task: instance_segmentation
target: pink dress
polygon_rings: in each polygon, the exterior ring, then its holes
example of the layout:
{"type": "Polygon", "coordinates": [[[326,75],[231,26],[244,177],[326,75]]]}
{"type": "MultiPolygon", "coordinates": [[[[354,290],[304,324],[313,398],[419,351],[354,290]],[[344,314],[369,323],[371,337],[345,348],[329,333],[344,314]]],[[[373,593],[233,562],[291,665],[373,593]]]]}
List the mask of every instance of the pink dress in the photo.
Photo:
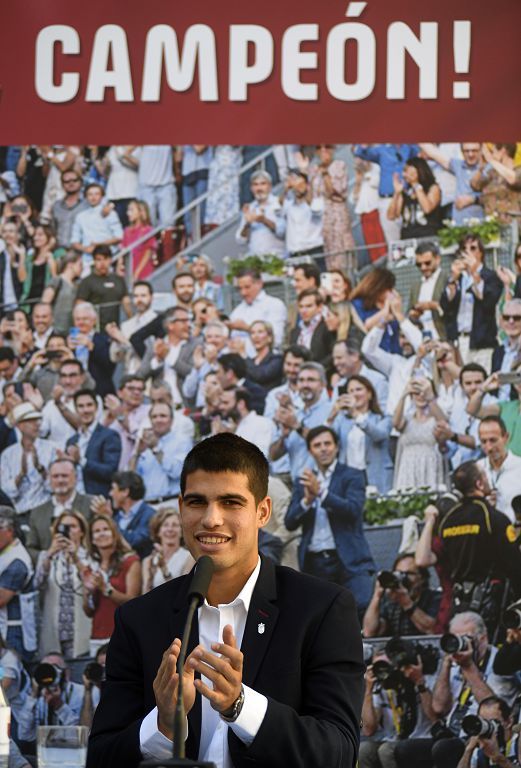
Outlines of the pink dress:
{"type": "Polygon", "coordinates": [[[326,197],[325,183],[318,166],[312,165],[309,172],[314,196],[322,196],[326,199],[323,220],[323,233],[325,252],[332,254],[326,258],[328,269],[346,269],[345,251],[354,248],[354,239],[352,233],[350,216],[346,201],[348,189],[347,169],[345,163],[340,160],[333,160],[328,168],[333,190],[336,195],[332,198],[326,197]]]}
{"type": "MultiPolygon", "coordinates": [[[[143,268],[137,276],[136,271],[144,253],[148,250],[152,250],[154,253],[157,252],[157,241],[154,236],[135,248],[131,250],[132,258],[132,272],[135,279],[146,279],[153,272],[154,266],[150,257],[143,268]]],[[[126,227],[123,233],[122,246],[127,247],[140,238],[153,230],[151,225],[138,224],[126,227]]]]}

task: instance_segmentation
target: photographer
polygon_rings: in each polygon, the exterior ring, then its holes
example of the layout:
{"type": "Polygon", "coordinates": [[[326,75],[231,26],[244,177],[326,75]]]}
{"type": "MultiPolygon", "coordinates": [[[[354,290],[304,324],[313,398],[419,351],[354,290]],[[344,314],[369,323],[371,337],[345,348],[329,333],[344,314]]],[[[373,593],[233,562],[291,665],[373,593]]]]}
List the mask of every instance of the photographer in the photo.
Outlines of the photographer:
{"type": "Polygon", "coordinates": [[[513,722],[510,708],[504,700],[495,696],[491,696],[481,701],[478,711],[478,715],[482,720],[481,724],[475,717],[473,723],[462,723],[467,733],[480,729],[480,733],[470,736],[461,759],[456,768],[488,768],[493,765],[499,768],[515,768],[519,763],[521,752],[519,735],[512,739],[512,726],[513,722]]]}
{"type": "Polygon", "coordinates": [[[105,667],[108,644],[104,644],[98,648],[94,662],[90,662],[85,668],[82,677],[85,692],[80,715],[80,725],[91,727],[94,714],[105,679],[105,667]]]}
{"type": "Polygon", "coordinates": [[[413,739],[397,744],[395,754],[399,768],[432,768],[455,768],[463,754],[465,733],[461,726],[464,716],[477,713],[478,702],[494,694],[501,682],[493,673],[492,668],[496,649],[489,645],[486,627],[482,619],[478,614],[468,612],[455,615],[450,624],[450,634],[442,637],[441,646],[447,650],[440,667],[432,696],[432,709],[438,718],[446,718],[443,722],[436,723],[432,731],[433,738],[413,739]]]}
{"type": "Polygon", "coordinates": [[[389,635],[396,636],[403,636],[421,634],[432,634],[439,605],[439,594],[428,587],[428,570],[417,567],[413,554],[398,554],[391,571],[382,571],[377,579],[372,597],[363,619],[363,633],[365,637],[372,637],[389,635]]]}
{"type": "Polygon", "coordinates": [[[432,707],[432,689],[438,652],[432,653],[432,649],[419,647],[409,641],[404,641],[400,638],[394,638],[386,645],[386,652],[374,656],[366,671],[365,679],[366,683],[362,713],[362,735],[372,738],[360,744],[359,763],[360,768],[396,768],[395,752],[396,741],[412,738],[425,738],[430,732],[430,728],[436,717],[432,707]]]}
{"type": "Polygon", "coordinates": [[[518,628],[507,628],[506,641],[498,651],[494,661],[493,669],[495,674],[507,676],[521,672],[521,602],[516,604],[518,616],[518,628]]]}
{"type": "Polygon", "coordinates": [[[41,725],[78,725],[84,696],[84,689],[82,685],[70,681],[70,672],[62,655],[57,653],[51,653],[44,657],[34,670],[31,694],[27,696],[19,715],[19,733],[20,745],[24,753],[34,753],[37,727],[41,725]]]}
{"type": "Polygon", "coordinates": [[[45,403],[51,398],[54,388],[59,383],[61,366],[64,361],[73,359],[73,352],[67,348],[66,339],[64,336],[53,333],[47,338],[45,349],[38,349],[30,358],[25,367],[24,378],[30,381],[39,391],[43,398],[45,403]]]}

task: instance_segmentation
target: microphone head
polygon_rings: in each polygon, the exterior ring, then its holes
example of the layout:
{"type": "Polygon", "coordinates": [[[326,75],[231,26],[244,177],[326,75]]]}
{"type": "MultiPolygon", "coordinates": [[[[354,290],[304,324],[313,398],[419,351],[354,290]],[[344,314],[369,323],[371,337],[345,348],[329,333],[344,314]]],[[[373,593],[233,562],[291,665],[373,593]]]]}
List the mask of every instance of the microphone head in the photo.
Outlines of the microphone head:
{"type": "Polygon", "coordinates": [[[198,606],[202,605],[206,597],[212,577],[214,569],[214,564],[211,557],[205,555],[200,557],[197,561],[194,574],[190,586],[188,594],[189,601],[197,597],[198,606]]]}

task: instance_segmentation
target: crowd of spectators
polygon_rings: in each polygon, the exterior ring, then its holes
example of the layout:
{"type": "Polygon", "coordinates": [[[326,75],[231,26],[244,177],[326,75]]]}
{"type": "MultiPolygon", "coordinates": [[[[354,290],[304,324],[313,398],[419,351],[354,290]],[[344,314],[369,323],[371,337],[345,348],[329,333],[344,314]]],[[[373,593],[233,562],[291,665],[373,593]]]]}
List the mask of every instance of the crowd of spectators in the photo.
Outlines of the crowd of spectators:
{"type": "MultiPolygon", "coordinates": [[[[494,214],[505,224],[521,214],[521,166],[515,164],[516,145],[353,145],[355,183],[332,145],[277,147],[268,170],[253,169],[246,184],[238,169],[265,147],[8,147],[0,152],[0,615],[2,683],[13,710],[13,739],[27,755],[34,749],[35,726],[50,723],[90,723],[103,679],[98,667],[87,667],[82,685],[71,682],[67,660],[95,657],[102,665],[117,606],[191,569],[194,560],[184,547],[177,503],[182,461],[196,440],[230,431],[258,445],[270,461],[274,515],[258,542],[262,553],[277,562],[344,585],[353,590],[365,638],[394,637],[395,646],[372,639],[368,651],[360,767],[514,765],[520,747],[511,730],[518,711],[521,628],[502,629],[503,611],[521,597],[521,251],[514,246],[510,265],[496,266],[478,235],[466,234],[444,268],[436,234],[447,217],[460,223],[494,214]],[[297,297],[290,306],[271,294],[260,273],[245,267],[234,280],[240,299],[228,309],[211,259],[200,252],[178,265],[167,310],[157,310],[151,278],[160,258],[160,236],[149,235],[155,225],[171,227],[176,209],[207,193],[202,215],[206,231],[240,213],[236,238],[249,254],[294,257],[287,275],[297,297]],[[392,571],[379,574],[364,532],[364,504],[370,490],[381,496],[424,488],[439,499],[416,510],[424,526],[398,550],[392,571]],[[397,290],[395,272],[384,258],[393,241],[416,238],[416,272],[408,297],[397,290]],[[374,264],[358,280],[344,270],[357,216],[374,264]],[[464,742],[463,718],[478,713],[496,723],[493,735],[464,742]],[[402,638],[445,633],[450,640],[439,657],[402,638]],[[38,683],[36,660],[55,669],[52,683],[38,683]],[[130,269],[122,269],[117,250],[145,237],[130,253],[130,269]],[[439,588],[429,587],[430,568],[435,568],[439,588]]],[[[185,215],[184,237],[197,238],[194,217],[185,215]]]]}

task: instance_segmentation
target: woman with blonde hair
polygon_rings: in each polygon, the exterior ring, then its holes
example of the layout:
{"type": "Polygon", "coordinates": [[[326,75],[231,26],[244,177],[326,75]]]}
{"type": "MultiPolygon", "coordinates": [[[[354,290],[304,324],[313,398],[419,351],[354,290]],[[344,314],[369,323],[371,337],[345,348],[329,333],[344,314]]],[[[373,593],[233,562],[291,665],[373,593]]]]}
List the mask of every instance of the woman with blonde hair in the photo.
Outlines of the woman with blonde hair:
{"type": "Polygon", "coordinates": [[[189,572],[193,566],[195,561],[189,552],[183,545],[182,531],[179,512],[172,507],[162,507],[151,519],[149,525],[151,537],[154,543],[154,551],[142,561],[143,594],[167,581],[189,572]]]}
{"type": "Polygon", "coordinates": [[[41,592],[41,618],[39,654],[41,658],[54,650],[58,650],[67,658],[73,658],[89,653],[89,641],[91,630],[91,619],[85,615],[83,609],[82,570],[85,566],[88,550],[88,527],[87,522],[81,513],[72,510],[63,512],[53,522],[51,527],[52,537],[50,548],[39,553],[36,567],[35,586],[41,592]]]}
{"type": "MultiPolygon", "coordinates": [[[[123,231],[122,248],[130,246],[137,240],[150,233],[153,229],[151,222],[149,209],[146,202],[135,199],[130,201],[127,207],[127,216],[130,223],[123,231]]],[[[150,238],[131,250],[132,264],[132,273],[134,281],[143,280],[150,276],[157,264],[157,242],[154,236],[150,238]]]]}
{"type": "Polygon", "coordinates": [[[114,627],[114,615],[116,607],[139,595],[141,591],[141,569],[139,557],[129,546],[119,531],[113,519],[103,514],[95,514],[89,522],[89,549],[86,565],[82,572],[83,587],[83,609],[87,616],[93,619],[90,646],[90,655],[95,655],[97,649],[109,640],[114,627]]]}
{"type": "Polygon", "coordinates": [[[282,378],[283,359],[282,355],[273,351],[274,337],[273,326],[269,322],[262,320],[255,320],[249,328],[250,339],[254,348],[254,356],[246,358],[246,377],[263,387],[267,391],[281,384],[282,378]]]}

